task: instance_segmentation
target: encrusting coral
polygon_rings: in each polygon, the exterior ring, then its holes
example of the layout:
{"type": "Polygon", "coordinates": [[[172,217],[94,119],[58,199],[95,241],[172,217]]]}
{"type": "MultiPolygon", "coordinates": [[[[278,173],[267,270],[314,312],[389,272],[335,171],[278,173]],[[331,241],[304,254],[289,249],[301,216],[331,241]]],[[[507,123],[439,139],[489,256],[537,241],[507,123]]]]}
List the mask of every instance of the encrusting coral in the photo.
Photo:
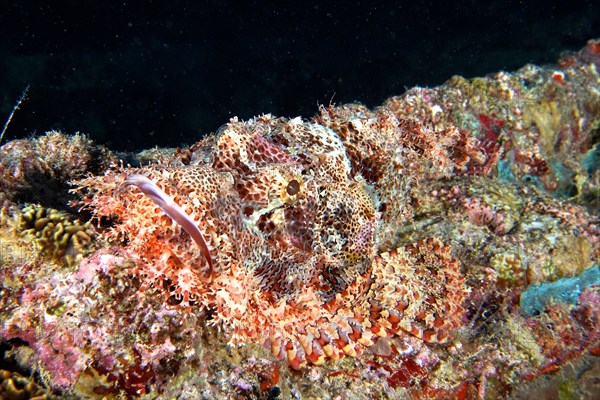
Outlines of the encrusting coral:
{"type": "Polygon", "coordinates": [[[25,377],[17,373],[0,369],[0,397],[4,400],[23,400],[27,399],[44,400],[57,399],[58,397],[40,387],[30,378],[25,377]]]}
{"type": "Polygon", "coordinates": [[[18,216],[19,220],[16,224],[16,228],[20,236],[33,241],[50,259],[62,261],[72,267],[83,258],[83,254],[95,235],[95,231],[90,222],[82,223],[78,220],[73,221],[66,213],[57,210],[36,205],[31,205],[24,208],[18,216]]]}
{"type": "MultiPolygon", "coordinates": [[[[1,339],[15,344],[10,353],[17,361],[34,369],[53,388],[87,397],[106,395],[199,398],[299,398],[304,396],[364,398],[506,398],[516,386],[553,371],[586,353],[598,357],[600,340],[598,277],[600,230],[595,198],[600,176],[595,132],[600,124],[600,42],[591,40],[580,53],[565,55],[556,67],[527,66],[518,72],[468,80],[457,77],[437,88],[414,88],[373,110],[358,104],[322,107],[312,120],[278,118],[267,114],[243,122],[234,118],[217,132],[184,150],[157,152],[156,163],[136,168],[111,164],[92,175],[69,174],[82,215],[92,215],[100,230],[95,250],[70,269],[51,268],[58,260],[9,259],[0,272],[3,284],[0,300],[1,339]],[[595,278],[564,301],[559,298],[577,282],[576,276],[595,278]]],[[[53,238],[69,230],[76,238],[89,224],[57,227],[55,210],[30,208],[22,225],[53,238]]],[[[6,186],[6,200],[17,203],[25,179],[16,179],[6,186]]],[[[18,244],[1,225],[1,235],[18,244]]]]}

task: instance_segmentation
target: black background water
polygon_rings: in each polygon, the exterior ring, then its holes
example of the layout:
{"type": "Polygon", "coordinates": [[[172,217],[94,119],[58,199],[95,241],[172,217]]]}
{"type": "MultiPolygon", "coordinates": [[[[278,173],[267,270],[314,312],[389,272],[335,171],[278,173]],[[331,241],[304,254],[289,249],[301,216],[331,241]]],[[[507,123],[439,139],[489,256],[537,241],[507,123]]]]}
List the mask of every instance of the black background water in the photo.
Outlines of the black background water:
{"type": "Polygon", "coordinates": [[[562,50],[579,50],[589,38],[600,37],[600,8],[592,1],[397,2],[278,2],[191,1],[145,2],[84,0],[69,2],[3,1],[0,10],[0,128],[25,87],[30,84],[28,95],[8,127],[3,142],[57,128],[67,133],[84,132],[99,142],[120,150],[137,150],[154,146],[177,146],[192,143],[237,115],[243,120],[266,112],[285,117],[313,116],[318,104],[360,102],[372,107],[414,85],[435,86],[456,74],[472,77],[500,70],[514,70],[529,62],[541,64],[554,62],[562,50]]]}

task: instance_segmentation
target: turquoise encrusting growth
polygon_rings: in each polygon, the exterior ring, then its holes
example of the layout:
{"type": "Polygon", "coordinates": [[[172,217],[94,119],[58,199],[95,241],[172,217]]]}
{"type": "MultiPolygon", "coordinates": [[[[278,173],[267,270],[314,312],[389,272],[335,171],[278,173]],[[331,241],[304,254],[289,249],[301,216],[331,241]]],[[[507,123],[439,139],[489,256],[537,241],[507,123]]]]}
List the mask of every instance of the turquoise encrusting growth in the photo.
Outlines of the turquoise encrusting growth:
{"type": "Polygon", "coordinates": [[[518,71],[471,79],[455,77],[437,88],[413,88],[372,110],[360,104],[322,106],[311,120],[263,115],[244,121],[234,118],[213,134],[184,149],[161,149],[126,157],[140,167],[126,165],[82,135],[70,136],[55,132],[36,138],[6,143],[0,150],[0,263],[0,337],[11,361],[34,372],[54,392],[77,398],[274,398],[379,398],[468,399],[505,398],[541,376],[600,353],[600,233],[597,154],[600,119],[600,41],[591,40],[580,52],[564,55],[555,66],[526,66],[518,71]],[[77,258],[49,257],[25,232],[44,231],[49,240],[60,240],[60,251],[77,250],[77,258]],[[69,239],[75,234],[86,239],[85,249],[69,239]],[[29,213],[48,208],[61,202],[61,211],[29,213]],[[38,205],[24,206],[39,191],[38,205]]]}
{"type": "Polygon", "coordinates": [[[600,264],[584,271],[578,276],[570,278],[563,278],[557,281],[532,285],[520,295],[520,306],[522,311],[529,316],[539,315],[543,311],[546,306],[550,305],[554,302],[575,305],[583,290],[594,285],[600,285],[600,264]]]}
{"type": "Polygon", "coordinates": [[[595,144],[591,149],[586,152],[585,156],[582,161],[582,165],[589,176],[593,176],[595,172],[600,169],[600,144],[595,144]]]}

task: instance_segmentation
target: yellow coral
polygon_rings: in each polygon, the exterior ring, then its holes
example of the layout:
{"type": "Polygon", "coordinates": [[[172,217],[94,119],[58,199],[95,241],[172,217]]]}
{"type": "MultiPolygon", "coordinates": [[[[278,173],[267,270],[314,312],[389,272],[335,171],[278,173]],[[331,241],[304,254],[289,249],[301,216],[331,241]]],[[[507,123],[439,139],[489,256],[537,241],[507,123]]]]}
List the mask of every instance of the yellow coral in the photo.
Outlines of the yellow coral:
{"type": "Polygon", "coordinates": [[[73,221],[70,216],[58,210],[37,205],[29,205],[23,209],[19,217],[17,229],[22,237],[32,240],[45,255],[54,260],[64,262],[71,267],[82,259],[84,250],[90,244],[95,233],[93,226],[89,222],[82,224],[77,220],[73,221]]]}
{"type": "Polygon", "coordinates": [[[35,399],[57,399],[58,397],[54,395],[48,390],[41,387],[36,383],[32,377],[25,377],[16,372],[14,372],[2,369],[0,372],[0,398],[10,400],[35,399]]]}
{"type": "Polygon", "coordinates": [[[519,252],[507,251],[508,252],[503,252],[493,255],[490,261],[490,265],[498,274],[499,279],[510,286],[515,285],[524,285],[526,282],[526,275],[527,269],[522,256],[519,252]]]}

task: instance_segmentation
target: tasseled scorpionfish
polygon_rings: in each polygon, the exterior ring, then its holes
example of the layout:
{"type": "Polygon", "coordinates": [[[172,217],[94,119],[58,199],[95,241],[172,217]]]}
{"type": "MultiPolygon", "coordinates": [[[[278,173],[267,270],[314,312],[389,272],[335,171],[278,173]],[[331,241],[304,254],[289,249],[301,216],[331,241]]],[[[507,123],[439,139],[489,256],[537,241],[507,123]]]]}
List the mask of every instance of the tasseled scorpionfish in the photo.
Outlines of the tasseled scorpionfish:
{"type": "Polygon", "coordinates": [[[461,305],[468,292],[460,273],[460,264],[450,254],[450,249],[434,237],[404,247],[394,247],[394,230],[411,218],[410,192],[420,179],[440,179],[479,157],[475,149],[468,153],[469,141],[457,131],[434,132],[412,123],[402,123],[387,111],[372,112],[358,105],[323,110],[311,123],[298,118],[289,120],[265,115],[243,123],[235,119],[211,136],[191,147],[186,161],[138,168],[125,168],[78,182],[89,190],[82,202],[92,208],[97,217],[114,217],[116,224],[107,235],[112,240],[127,239],[127,249],[139,259],[139,274],[145,285],[163,289],[169,297],[178,299],[180,307],[211,309],[214,321],[229,335],[231,344],[257,342],[266,344],[276,357],[286,357],[292,369],[356,355],[382,337],[410,334],[427,342],[444,342],[460,323],[464,310],[461,305]]]}

